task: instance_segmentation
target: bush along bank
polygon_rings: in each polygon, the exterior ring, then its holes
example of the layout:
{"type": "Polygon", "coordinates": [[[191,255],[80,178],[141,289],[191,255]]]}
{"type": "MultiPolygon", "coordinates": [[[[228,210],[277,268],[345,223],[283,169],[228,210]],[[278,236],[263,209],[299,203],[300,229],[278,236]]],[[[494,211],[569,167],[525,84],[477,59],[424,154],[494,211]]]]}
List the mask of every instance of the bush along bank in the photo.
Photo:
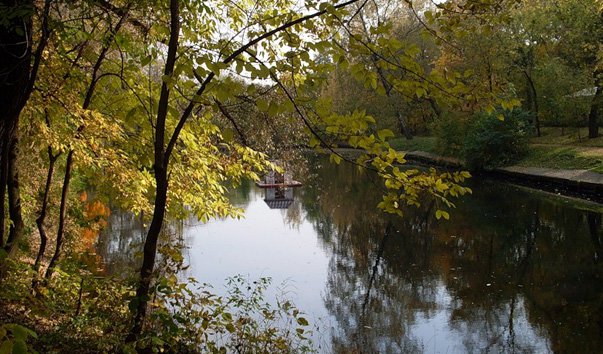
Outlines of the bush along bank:
{"type": "Polygon", "coordinates": [[[453,169],[469,169],[473,174],[508,180],[512,182],[547,191],[603,202],[603,174],[597,172],[603,169],[603,162],[596,156],[586,156],[571,155],[574,159],[568,163],[567,159],[559,159],[554,152],[560,148],[529,144],[535,135],[533,114],[517,108],[512,110],[497,110],[490,113],[483,112],[466,119],[449,119],[444,116],[434,130],[436,138],[424,138],[429,149],[418,148],[414,151],[413,147],[396,140],[393,146],[407,151],[407,159],[415,163],[433,165],[453,169]],[[548,155],[546,163],[534,163],[540,161],[548,155]],[[539,159],[535,159],[534,154],[539,154],[539,159]],[[542,150],[548,151],[543,155],[542,150]]]}

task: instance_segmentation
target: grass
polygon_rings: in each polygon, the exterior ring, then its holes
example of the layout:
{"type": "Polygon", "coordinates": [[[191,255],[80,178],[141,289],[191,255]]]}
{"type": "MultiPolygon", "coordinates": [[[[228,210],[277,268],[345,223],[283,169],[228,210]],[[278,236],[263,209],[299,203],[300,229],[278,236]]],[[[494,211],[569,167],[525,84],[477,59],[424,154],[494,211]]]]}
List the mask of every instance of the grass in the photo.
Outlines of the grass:
{"type": "MultiPolygon", "coordinates": [[[[528,167],[536,167],[573,170],[588,170],[603,174],[603,128],[600,137],[593,139],[587,139],[588,128],[570,128],[542,127],[542,137],[535,137],[530,140],[530,150],[527,156],[517,162],[517,165],[528,167]]],[[[436,153],[437,137],[418,136],[410,140],[400,137],[389,140],[390,145],[396,150],[405,151],[422,151],[436,153]]]]}
{"type": "Polygon", "coordinates": [[[579,169],[584,170],[589,170],[603,174],[603,155],[589,153],[589,151],[581,151],[582,149],[570,146],[542,145],[532,145],[528,155],[517,163],[519,166],[575,170],[579,169]]]}
{"type": "Polygon", "coordinates": [[[588,129],[584,128],[568,127],[570,128],[550,127],[543,127],[541,130],[541,137],[535,137],[531,139],[531,143],[535,144],[556,145],[576,146],[585,147],[603,147],[603,128],[600,128],[600,135],[598,138],[590,139],[588,137],[588,129]]]}
{"type": "Polygon", "coordinates": [[[410,152],[411,151],[421,151],[434,153],[436,148],[436,137],[415,136],[410,141],[403,137],[398,137],[391,139],[388,141],[391,147],[397,150],[402,151],[410,152]]]}
{"type": "Polygon", "coordinates": [[[603,135],[597,138],[588,139],[588,128],[574,128],[544,127],[541,129],[542,137],[535,137],[530,140],[531,145],[528,155],[517,164],[523,166],[540,167],[572,170],[576,169],[589,170],[603,174],[603,135]]]}

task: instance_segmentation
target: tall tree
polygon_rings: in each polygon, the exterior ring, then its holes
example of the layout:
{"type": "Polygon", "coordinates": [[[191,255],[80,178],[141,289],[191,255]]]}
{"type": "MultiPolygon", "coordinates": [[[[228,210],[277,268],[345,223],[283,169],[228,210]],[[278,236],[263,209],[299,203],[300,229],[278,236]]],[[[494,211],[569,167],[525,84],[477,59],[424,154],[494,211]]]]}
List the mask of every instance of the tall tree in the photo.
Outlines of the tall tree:
{"type": "MultiPolygon", "coordinates": [[[[401,171],[395,164],[403,161],[403,156],[389,147],[385,140],[392,135],[391,131],[383,130],[374,135],[370,129],[375,120],[361,112],[345,115],[332,114],[325,102],[310,105],[309,92],[333,65],[312,60],[308,52],[333,50],[343,55],[328,39],[333,35],[334,27],[346,22],[347,16],[354,16],[347,7],[358,0],[351,0],[333,5],[329,3],[309,4],[305,11],[300,11],[294,2],[260,2],[248,7],[234,6],[228,2],[220,3],[211,9],[195,3],[186,5],[177,0],[171,0],[169,6],[169,25],[163,32],[169,34],[157,109],[151,125],[154,151],[152,168],[155,186],[152,220],[145,240],[140,278],[133,304],[135,309],[134,323],[127,339],[129,343],[135,341],[142,331],[151,289],[158,243],[167,210],[170,206],[170,187],[176,182],[174,165],[181,153],[193,147],[187,136],[192,116],[202,120],[205,107],[215,109],[221,114],[220,106],[213,103],[234,97],[237,93],[228,73],[232,66],[232,73],[249,75],[251,79],[270,80],[288,100],[287,104],[278,105],[261,99],[257,100],[258,108],[273,117],[280,113],[289,112],[299,118],[306,128],[312,147],[330,149],[332,161],[339,162],[343,157],[331,149],[330,136],[336,141],[344,140],[352,145],[364,149],[370,154],[352,162],[377,171],[383,179],[388,192],[380,206],[387,212],[402,215],[402,205],[419,205],[419,195],[427,193],[444,205],[452,206],[448,198],[466,193],[468,190],[454,183],[464,180],[465,174],[437,174],[432,170],[427,176],[414,171],[401,171]],[[184,22],[207,29],[203,31],[191,32],[180,24],[184,22]],[[232,38],[221,32],[226,27],[230,27],[232,38]],[[195,113],[195,108],[201,108],[201,118],[195,113]],[[197,86],[191,85],[191,79],[197,80],[197,86]],[[226,18],[222,16],[225,11],[231,16],[226,18]]],[[[240,177],[250,173],[231,169],[222,172],[240,177]]],[[[205,190],[202,198],[210,198],[216,192],[205,190]]],[[[205,212],[210,215],[221,214],[219,209],[205,212]]],[[[223,178],[218,175],[198,176],[204,178],[223,178]]],[[[439,211],[438,216],[448,217],[447,212],[439,211]]]]}
{"type": "MultiPolygon", "coordinates": [[[[131,5],[127,4],[121,11],[116,23],[113,25],[109,20],[106,36],[102,42],[99,53],[94,62],[87,86],[85,90],[81,110],[85,111],[90,109],[91,104],[101,76],[101,68],[106,58],[109,51],[114,44],[114,40],[116,35],[127,20],[131,5]]],[[[61,254],[65,230],[65,221],[69,190],[72,174],[75,150],[71,147],[67,154],[59,210],[59,215],[55,249],[54,253],[50,261],[45,274],[46,279],[51,277],[57,262],[61,254]]],[[[78,139],[85,127],[84,125],[80,125],[77,130],[76,135],[76,139],[78,139]]]]}
{"type": "Polygon", "coordinates": [[[0,124],[0,134],[2,138],[0,149],[0,245],[9,254],[13,251],[16,243],[22,235],[24,226],[21,208],[20,191],[18,166],[19,148],[19,120],[21,113],[32,93],[43,53],[49,37],[48,16],[52,0],[46,0],[42,9],[39,9],[34,1],[24,0],[8,0],[0,2],[2,19],[1,23],[0,40],[3,44],[0,50],[0,108],[4,112],[0,124]],[[8,190],[8,196],[9,214],[11,222],[8,237],[5,241],[6,222],[5,217],[5,197],[8,190]],[[39,14],[38,31],[34,31],[34,16],[37,10],[41,10],[39,14]],[[39,33],[40,37],[34,38],[33,33],[39,33]],[[34,50],[34,39],[37,43],[34,50]]]}

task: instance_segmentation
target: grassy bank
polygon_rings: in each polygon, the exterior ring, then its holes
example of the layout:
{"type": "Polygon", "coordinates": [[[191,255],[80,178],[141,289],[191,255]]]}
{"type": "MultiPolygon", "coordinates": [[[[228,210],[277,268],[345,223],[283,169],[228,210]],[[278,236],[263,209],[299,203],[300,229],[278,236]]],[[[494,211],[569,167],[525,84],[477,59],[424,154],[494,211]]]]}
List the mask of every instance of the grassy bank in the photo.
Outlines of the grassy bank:
{"type": "Polygon", "coordinates": [[[530,141],[530,149],[528,154],[516,164],[522,166],[575,170],[588,170],[603,174],[603,136],[593,139],[588,138],[588,132],[587,128],[573,128],[545,127],[541,129],[541,137],[533,137],[530,141]]]}
{"type": "Polygon", "coordinates": [[[603,155],[587,150],[575,147],[569,147],[549,145],[532,145],[527,156],[520,160],[517,164],[521,166],[530,167],[537,167],[561,169],[574,170],[588,170],[603,174],[603,155]]]}
{"type": "Polygon", "coordinates": [[[410,140],[403,137],[399,137],[389,140],[389,144],[395,149],[399,151],[404,151],[408,152],[413,151],[423,151],[428,152],[435,153],[436,147],[436,138],[434,137],[417,136],[410,140]]]}
{"type": "Polygon", "coordinates": [[[591,139],[588,138],[588,128],[576,128],[572,127],[568,128],[552,127],[543,127],[541,130],[541,137],[535,137],[531,139],[531,143],[535,144],[558,145],[580,147],[599,147],[603,148],[603,128],[600,132],[601,135],[597,138],[591,139]]]}
{"type": "MultiPolygon", "coordinates": [[[[530,148],[528,154],[515,164],[526,167],[535,167],[572,170],[588,170],[603,174],[603,136],[593,139],[587,139],[587,128],[566,128],[544,127],[542,131],[542,136],[530,139],[530,148]]],[[[423,151],[433,153],[439,153],[436,151],[437,137],[418,136],[410,140],[400,137],[390,140],[390,145],[397,150],[404,151],[423,151]]]]}

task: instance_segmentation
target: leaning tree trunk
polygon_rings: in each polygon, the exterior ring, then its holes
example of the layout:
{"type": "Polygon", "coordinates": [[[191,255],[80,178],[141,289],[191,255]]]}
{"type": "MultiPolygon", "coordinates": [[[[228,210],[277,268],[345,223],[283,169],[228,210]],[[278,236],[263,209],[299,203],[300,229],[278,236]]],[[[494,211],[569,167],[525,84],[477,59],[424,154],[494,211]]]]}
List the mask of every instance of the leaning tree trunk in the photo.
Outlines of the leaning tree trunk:
{"type": "Polygon", "coordinates": [[[51,0],[45,0],[42,17],[41,35],[34,54],[32,49],[33,35],[33,11],[23,11],[23,9],[36,9],[36,3],[32,0],[0,0],[0,4],[8,21],[0,32],[0,40],[2,44],[0,52],[0,101],[0,134],[2,141],[0,156],[0,246],[10,253],[21,236],[24,228],[21,210],[18,165],[18,128],[20,115],[32,93],[44,50],[48,42],[49,34],[48,24],[51,0]],[[4,244],[5,226],[5,196],[8,188],[9,214],[12,222],[6,242],[4,244]]]}
{"type": "MultiPolygon", "coordinates": [[[[166,135],[166,122],[170,91],[164,79],[161,87],[161,91],[157,109],[156,121],[154,127],[154,169],[156,184],[156,192],[153,219],[145,242],[143,254],[143,265],[140,272],[141,276],[136,293],[136,297],[133,301],[134,307],[134,324],[126,339],[127,343],[135,342],[141,334],[150,293],[152,276],[156,254],[158,238],[162,228],[167,198],[168,182],[167,173],[171,154],[178,140],[180,133],[197,103],[191,100],[184,110],[166,145],[165,141],[166,135]]],[[[179,0],[170,0],[170,28],[167,55],[163,73],[166,77],[170,77],[174,74],[174,70],[179,43],[180,23],[180,9],[179,0]]],[[[317,12],[300,17],[252,39],[233,52],[221,62],[228,65],[254,45],[278,32],[282,32],[297,24],[325,14],[327,10],[322,10],[317,12]]],[[[210,82],[216,75],[210,72],[196,92],[197,97],[202,95],[210,82]]],[[[334,6],[340,9],[358,0],[349,0],[334,6]]]]}

